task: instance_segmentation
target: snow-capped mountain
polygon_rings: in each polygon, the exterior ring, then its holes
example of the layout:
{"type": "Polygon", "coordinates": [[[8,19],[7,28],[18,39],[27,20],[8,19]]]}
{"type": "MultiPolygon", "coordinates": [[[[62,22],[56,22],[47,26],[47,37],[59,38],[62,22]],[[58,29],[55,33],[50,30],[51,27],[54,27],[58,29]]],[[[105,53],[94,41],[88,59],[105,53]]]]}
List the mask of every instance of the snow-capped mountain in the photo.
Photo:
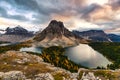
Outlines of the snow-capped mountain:
{"type": "Polygon", "coordinates": [[[14,42],[12,43],[17,42],[18,42],[26,40],[34,36],[33,32],[31,32],[27,30],[20,26],[16,26],[17,27],[13,28],[8,27],[5,31],[4,29],[4,33],[2,35],[1,33],[0,40],[1,41],[14,42]]]}

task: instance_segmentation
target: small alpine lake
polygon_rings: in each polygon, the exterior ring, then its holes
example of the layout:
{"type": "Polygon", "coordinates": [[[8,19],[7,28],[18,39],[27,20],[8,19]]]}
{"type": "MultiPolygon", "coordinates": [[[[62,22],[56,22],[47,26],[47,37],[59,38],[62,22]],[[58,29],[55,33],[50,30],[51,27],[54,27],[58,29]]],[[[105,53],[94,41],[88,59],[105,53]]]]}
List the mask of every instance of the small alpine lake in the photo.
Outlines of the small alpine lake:
{"type": "MultiPolygon", "coordinates": [[[[108,64],[112,64],[111,63],[108,59],[98,52],[93,49],[93,48],[86,44],[78,44],[80,45],[76,46],[65,48],[65,56],[66,56],[72,61],[78,64],[80,64],[86,67],[93,68],[95,68],[99,66],[102,67],[107,67],[108,64]]],[[[34,52],[40,54],[42,53],[42,48],[38,47],[24,47],[26,48],[21,48],[20,51],[34,52]]]]}

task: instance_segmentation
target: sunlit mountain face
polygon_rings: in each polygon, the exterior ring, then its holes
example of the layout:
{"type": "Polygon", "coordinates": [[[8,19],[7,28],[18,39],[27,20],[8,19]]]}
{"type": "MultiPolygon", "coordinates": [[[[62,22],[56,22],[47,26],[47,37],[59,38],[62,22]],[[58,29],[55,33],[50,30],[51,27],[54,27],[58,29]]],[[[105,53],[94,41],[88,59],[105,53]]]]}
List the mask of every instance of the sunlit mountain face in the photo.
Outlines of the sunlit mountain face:
{"type": "Polygon", "coordinates": [[[4,29],[7,27],[14,27],[18,25],[20,25],[29,30],[36,31],[37,31],[41,28],[45,28],[49,22],[49,21],[54,20],[59,20],[65,23],[65,26],[70,30],[77,30],[82,31],[94,29],[100,30],[104,30],[107,33],[111,33],[120,34],[120,22],[119,24],[120,18],[120,0],[0,0],[0,29],[4,29]]]}

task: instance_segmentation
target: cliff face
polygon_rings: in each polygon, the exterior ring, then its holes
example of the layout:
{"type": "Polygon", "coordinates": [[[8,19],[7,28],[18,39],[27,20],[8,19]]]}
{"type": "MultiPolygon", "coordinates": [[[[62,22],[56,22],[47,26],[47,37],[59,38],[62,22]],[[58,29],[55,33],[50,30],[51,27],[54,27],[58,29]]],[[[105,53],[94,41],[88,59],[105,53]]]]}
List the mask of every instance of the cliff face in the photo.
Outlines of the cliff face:
{"type": "Polygon", "coordinates": [[[64,46],[62,47],[73,46],[79,44],[80,40],[84,40],[83,39],[69,31],[68,29],[64,27],[63,22],[58,21],[54,20],[52,20],[48,26],[48,27],[44,29],[41,33],[37,34],[34,38],[34,42],[35,41],[37,46],[47,47],[54,46],[64,46]]]}

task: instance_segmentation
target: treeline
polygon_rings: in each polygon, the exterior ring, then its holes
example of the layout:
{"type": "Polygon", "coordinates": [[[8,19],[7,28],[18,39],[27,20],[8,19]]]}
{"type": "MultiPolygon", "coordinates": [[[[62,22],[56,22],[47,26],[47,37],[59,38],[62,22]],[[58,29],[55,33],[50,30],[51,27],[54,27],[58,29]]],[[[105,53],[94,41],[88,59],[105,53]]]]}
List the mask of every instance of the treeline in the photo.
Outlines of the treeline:
{"type": "Polygon", "coordinates": [[[94,48],[93,49],[97,50],[99,52],[109,59],[109,60],[113,62],[114,63],[107,66],[107,67],[111,69],[116,69],[120,68],[120,43],[116,42],[112,43],[113,42],[96,42],[92,43],[89,43],[90,46],[94,48]]]}
{"type": "Polygon", "coordinates": [[[23,47],[30,47],[30,45],[28,45],[22,42],[23,43],[18,43],[5,46],[0,46],[0,53],[2,53],[10,50],[14,50],[18,51],[23,47]]]}
{"type": "Polygon", "coordinates": [[[10,43],[11,42],[4,41],[0,41],[0,44],[6,43],[10,43]]]}
{"type": "Polygon", "coordinates": [[[65,51],[64,48],[60,47],[52,46],[54,47],[51,47],[43,49],[42,54],[41,54],[45,62],[48,62],[58,67],[60,67],[68,70],[72,72],[77,72],[80,67],[84,67],[83,66],[76,64],[68,59],[66,56],[64,56],[65,51]]]}

